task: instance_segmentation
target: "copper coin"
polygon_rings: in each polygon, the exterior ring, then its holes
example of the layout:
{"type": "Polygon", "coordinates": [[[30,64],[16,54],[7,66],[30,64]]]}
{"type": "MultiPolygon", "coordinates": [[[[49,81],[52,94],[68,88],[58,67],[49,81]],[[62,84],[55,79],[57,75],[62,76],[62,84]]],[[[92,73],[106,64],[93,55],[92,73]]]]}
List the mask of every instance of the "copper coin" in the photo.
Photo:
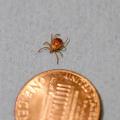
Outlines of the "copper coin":
{"type": "Polygon", "coordinates": [[[33,78],[28,82],[25,85],[20,92],[18,96],[16,101],[15,112],[15,116],[16,120],[99,120],[100,114],[100,101],[99,96],[94,86],[84,77],[83,76],[72,71],[64,70],[49,70],[38,75],[33,78]]]}

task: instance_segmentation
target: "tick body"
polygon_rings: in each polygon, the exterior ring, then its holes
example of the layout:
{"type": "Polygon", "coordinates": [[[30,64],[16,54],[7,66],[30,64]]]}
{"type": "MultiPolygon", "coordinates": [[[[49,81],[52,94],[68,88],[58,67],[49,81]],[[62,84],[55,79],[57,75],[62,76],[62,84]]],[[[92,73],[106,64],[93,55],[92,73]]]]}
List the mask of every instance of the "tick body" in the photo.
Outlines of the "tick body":
{"type": "Polygon", "coordinates": [[[54,37],[51,33],[51,42],[50,43],[48,42],[44,42],[43,45],[46,45],[44,47],[39,49],[38,52],[42,52],[40,51],[44,49],[45,50],[49,50],[50,53],[54,53],[56,55],[57,61],[57,65],[59,62],[59,57],[57,53],[59,53],[63,58],[63,54],[62,51],[66,49],[67,46],[70,41],[68,38],[64,43],[60,36],[60,34],[55,34],[54,37]]]}

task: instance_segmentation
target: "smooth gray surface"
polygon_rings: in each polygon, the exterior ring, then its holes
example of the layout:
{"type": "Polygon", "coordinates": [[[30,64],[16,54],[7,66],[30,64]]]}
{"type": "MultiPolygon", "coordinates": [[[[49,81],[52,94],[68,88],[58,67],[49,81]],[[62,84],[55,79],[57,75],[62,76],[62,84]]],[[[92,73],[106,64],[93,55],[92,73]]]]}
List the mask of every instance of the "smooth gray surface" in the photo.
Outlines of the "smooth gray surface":
{"type": "Polygon", "coordinates": [[[14,105],[17,94],[20,89],[28,79],[41,72],[50,69],[61,68],[66,69],[73,70],[82,74],[89,78],[98,90],[101,96],[103,102],[103,106],[104,112],[103,120],[119,120],[120,118],[120,64],[120,0],[0,0],[0,120],[13,120],[14,118],[13,113],[14,109],[14,105]],[[48,52],[44,52],[40,54],[36,52],[42,45],[43,41],[50,41],[50,33],[60,33],[65,37],[69,37],[71,41],[66,52],[64,52],[64,58],[60,60],[60,64],[58,65],[56,64],[56,60],[54,55],[49,54],[48,52]]]}

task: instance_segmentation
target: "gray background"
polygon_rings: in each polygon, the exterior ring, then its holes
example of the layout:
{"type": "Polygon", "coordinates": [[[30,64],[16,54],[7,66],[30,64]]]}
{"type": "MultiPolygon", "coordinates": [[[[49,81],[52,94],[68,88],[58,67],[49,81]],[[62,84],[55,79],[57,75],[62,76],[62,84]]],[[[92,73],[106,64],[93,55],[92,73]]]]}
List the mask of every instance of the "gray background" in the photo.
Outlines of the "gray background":
{"type": "Polygon", "coordinates": [[[120,120],[120,114],[120,75],[120,0],[0,0],[0,120],[14,120],[14,113],[13,115],[15,100],[18,92],[25,82],[35,75],[46,70],[51,69],[57,69],[61,68],[66,69],[73,70],[82,74],[89,78],[98,90],[101,96],[103,104],[104,113],[103,120],[120,120]],[[63,38],[69,37],[71,40],[66,52],[64,52],[64,58],[60,60],[60,64],[57,66],[55,56],[47,52],[43,52],[38,55],[37,50],[41,47],[44,41],[50,41],[50,33],[59,33],[63,35],[63,38]]]}

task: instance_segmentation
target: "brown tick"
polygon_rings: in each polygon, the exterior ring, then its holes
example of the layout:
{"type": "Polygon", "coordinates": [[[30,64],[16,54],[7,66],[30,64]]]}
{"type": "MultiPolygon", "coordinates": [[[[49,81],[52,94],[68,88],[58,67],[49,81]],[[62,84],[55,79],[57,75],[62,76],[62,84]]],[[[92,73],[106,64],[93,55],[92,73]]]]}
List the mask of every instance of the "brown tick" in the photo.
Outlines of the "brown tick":
{"type": "Polygon", "coordinates": [[[66,47],[70,41],[67,37],[67,39],[64,43],[63,41],[60,37],[60,34],[55,34],[54,37],[51,33],[51,42],[49,43],[50,42],[45,42],[42,44],[46,46],[44,47],[39,49],[38,52],[42,52],[40,51],[44,49],[47,50],[49,50],[50,53],[55,53],[57,60],[57,65],[59,62],[59,58],[57,53],[61,53],[60,54],[63,58],[63,53],[60,51],[66,50],[66,47]]]}

